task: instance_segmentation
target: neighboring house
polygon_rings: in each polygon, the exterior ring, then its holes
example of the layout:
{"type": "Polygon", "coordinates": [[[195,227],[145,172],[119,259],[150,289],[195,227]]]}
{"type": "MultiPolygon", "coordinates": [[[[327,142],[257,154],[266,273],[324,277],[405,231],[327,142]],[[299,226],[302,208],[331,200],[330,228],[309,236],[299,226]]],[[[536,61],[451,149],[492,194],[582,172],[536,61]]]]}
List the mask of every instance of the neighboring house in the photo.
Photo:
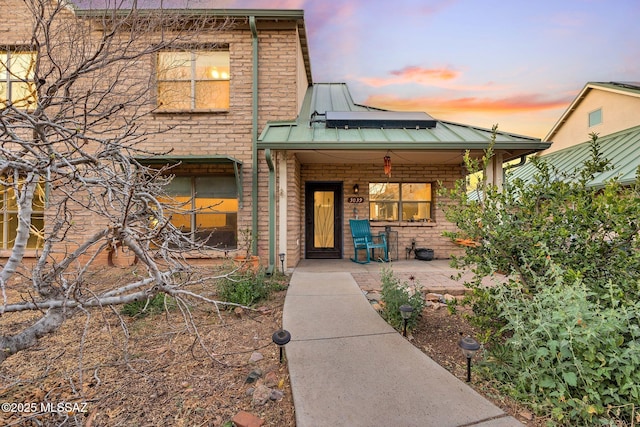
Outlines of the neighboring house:
{"type": "MultiPolygon", "coordinates": [[[[605,180],[616,177],[625,185],[635,182],[637,169],[640,165],[640,82],[588,82],[556,123],[546,137],[546,141],[553,139],[553,144],[549,149],[536,153],[561,172],[570,172],[584,163],[590,157],[590,134],[594,133],[598,134],[598,140],[603,157],[612,163],[613,169],[597,175],[590,185],[601,186],[605,180]]],[[[510,178],[530,178],[536,170],[530,162],[522,166],[511,171],[510,178]]]]}
{"type": "MultiPolygon", "coordinates": [[[[303,10],[198,10],[199,14],[235,19],[235,26],[222,31],[200,32],[196,41],[183,49],[162,52],[131,73],[145,73],[154,79],[157,111],[139,122],[141,126],[171,125],[170,131],[149,135],[144,143],[150,150],[171,151],[171,155],[138,159],[150,165],[179,164],[169,190],[175,198],[201,206],[216,206],[172,218],[173,223],[196,238],[208,237],[212,257],[229,257],[237,250],[245,229],[258,236],[253,250],[270,270],[279,265],[278,254],[285,254],[286,267],[294,267],[302,258],[347,258],[354,254],[347,221],[351,218],[370,218],[374,232],[398,232],[392,251],[393,258],[405,258],[405,250],[414,239],[418,247],[434,248],[436,258],[447,258],[461,249],[441,235],[455,226],[445,220],[437,194],[438,186],[450,187],[466,174],[462,161],[465,150],[480,158],[492,137],[491,130],[436,120],[425,113],[404,113],[379,110],[354,103],[345,84],[313,84],[303,10]],[[195,70],[207,66],[207,81],[194,80],[195,70]],[[183,73],[161,66],[178,60],[183,65],[183,73]],[[189,93],[197,84],[205,89],[189,93]]],[[[502,162],[547,149],[551,145],[536,139],[500,131],[497,135],[496,156],[487,177],[500,185],[502,162]]],[[[17,18],[0,27],[0,53],[7,65],[14,54],[38,55],[19,48],[28,43],[28,32],[13,31],[21,24],[17,18]]],[[[14,224],[9,202],[2,205],[4,235],[0,255],[7,256],[14,224]]],[[[47,214],[41,199],[33,203],[38,213],[35,227],[46,228],[47,214]]],[[[93,19],[102,16],[103,10],[75,9],[75,19],[93,19]]],[[[20,90],[28,76],[21,77],[22,83],[10,81],[13,72],[3,74],[8,90],[20,90]]],[[[35,238],[31,247],[34,256],[39,243],[35,238]]],[[[176,8],[162,13],[189,13],[176,8]]],[[[23,3],[13,0],[17,9],[23,3]]]]}

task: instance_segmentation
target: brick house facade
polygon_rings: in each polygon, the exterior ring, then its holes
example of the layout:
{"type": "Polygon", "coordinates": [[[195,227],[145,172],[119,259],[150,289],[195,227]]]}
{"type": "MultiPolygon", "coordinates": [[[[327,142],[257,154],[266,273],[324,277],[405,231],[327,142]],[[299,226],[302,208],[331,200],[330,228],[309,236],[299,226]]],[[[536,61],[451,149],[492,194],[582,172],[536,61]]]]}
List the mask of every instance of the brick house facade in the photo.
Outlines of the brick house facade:
{"type": "MultiPolygon", "coordinates": [[[[166,14],[195,14],[231,20],[233,25],[200,29],[183,49],[191,52],[196,70],[201,51],[222,51],[228,60],[226,75],[207,87],[205,98],[228,88],[228,105],[213,109],[175,109],[159,103],[162,84],[177,87],[169,74],[163,75],[157,70],[164,57],[151,56],[130,71],[131,77],[154,79],[149,95],[149,108],[162,107],[138,120],[140,128],[151,132],[140,145],[152,151],[167,153],[159,157],[139,156],[141,162],[160,166],[167,163],[180,163],[173,171],[186,197],[224,189],[218,211],[210,213],[208,231],[214,231],[213,249],[207,258],[227,258],[237,251],[243,230],[251,230],[257,239],[252,250],[270,271],[279,266],[278,254],[285,254],[285,267],[292,268],[303,258],[349,258],[353,252],[348,223],[349,218],[371,218],[374,232],[397,231],[397,258],[403,258],[413,239],[419,247],[433,248],[438,258],[447,258],[461,249],[442,236],[442,232],[455,229],[444,218],[436,192],[438,184],[450,187],[465,174],[461,157],[467,148],[479,157],[491,138],[490,130],[433,120],[430,126],[390,125],[375,121],[361,128],[356,125],[329,129],[325,113],[352,111],[371,113],[382,111],[353,103],[345,84],[313,84],[303,10],[164,10],[166,14]],[[314,238],[312,203],[308,204],[309,191],[327,184],[332,188],[336,210],[330,251],[319,250],[309,241],[314,238]],[[394,200],[395,206],[376,201],[370,192],[376,183],[391,184],[399,189],[412,183],[429,189],[428,200],[394,200]],[[392,178],[383,173],[382,159],[389,154],[393,165],[392,178]],[[392,216],[372,215],[379,209],[396,209],[392,216]],[[377,126],[382,136],[369,136],[377,126]],[[356,183],[359,187],[358,199],[353,191],[356,183]],[[160,127],[169,129],[160,133],[153,132],[160,127]]],[[[499,132],[493,171],[488,172],[494,182],[500,183],[502,162],[546,148],[550,145],[533,138],[499,132]]],[[[30,43],[30,17],[21,0],[8,0],[15,12],[0,24],[0,45],[6,49],[30,43]]],[[[105,11],[77,8],[68,10],[68,19],[94,20],[102,17],[105,11]]],[[[184,218],[182,225],[195,234],[199,232],[200,218],[184,218]]],[[[88,214],[82,232],[97,226],[88,214]]],[[[9,255],[5,247],[0,256],[9,255]]]]}

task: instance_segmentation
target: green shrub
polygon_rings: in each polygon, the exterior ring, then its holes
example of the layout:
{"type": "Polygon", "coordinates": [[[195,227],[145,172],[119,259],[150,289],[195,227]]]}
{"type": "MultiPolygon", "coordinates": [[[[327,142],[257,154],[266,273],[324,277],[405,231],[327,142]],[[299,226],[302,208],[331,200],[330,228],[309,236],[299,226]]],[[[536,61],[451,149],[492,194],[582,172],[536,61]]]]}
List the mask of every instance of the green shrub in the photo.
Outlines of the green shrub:
{"type": "Polygon", "coordinates": [[[272,292],[283,289],[283,285],[279,281],[272,278],[268,278],[262,269],[257,272],[249,271],[251,270],[242,271],[222,279],[218,282],[217,286],[218,296],[223,301],[238,304],[245,306],[250,306],[260,301],[268,298],[272,292]]]}
{"type": "MultiPolygon", "coordinates": [[[[530,402],[538,412],[550,413],[558,424],[575,425],[601,425],[614,424],[610,417],[630,424],[636,413],[640,416],[638,405],[640,399],[640,302],[625,306],[603,307],[584,283],[578,280],[574,283],[563,283],[561,269],[550,263],[548,273],[539,280],[547,285],[533,296],[523,293],[523,288],[500,287],[494,295],[496,305],[507,324],[503,331],[507,337],[501,349],[501,356],[493,366],[496,377],[510,384],[511,390],[515,396],[530,402]]],[[[615,294],[615,287],[611,286],[611,294],[615,294]]]]}
{"type": "Polygon", "coordinates": [[[161,313],[166,309],[172,309],[176,307],[175,299],[168,295],[163,293],[159,293],[149,299],[131,302],[123,305],[121,309],[121,314],[131,317],[142,318],[147,316],[161,313]]]}
{"type": "Polygon", "coordinates": [[[382,317],[393,327],[397,330],[403,330],[404,322],[400,312],[400,306],[407,304],[411,306],[413,310],[411,317],[407,320],[407,330],[413,329],[417,324],[418,319],[421,314],[425,304],[424,300],[422,297],[419,284],[415,282],[415,291],[412,295],[409,290],[409,283],[405,282],[401,283],[399,279],[395,277],[392,270],[384,267],[381,272],[381,296],[384,303],[383,306],[382,317]]]}
{"type": "MultiPolygon", "coordinates": [[[[441,190],[442,200],[450,200],[444,208],[447,219],[458,226],[460,237],[470,237],[481,242],[478,246],[466,248],[464,256],[452,260],[458,268],[472,268],[475,277],[466,284],[471,290],[467,299],[472,305],[474,324],[483,328],[483,336],[491,342],[487,365],[508,391],[559,425],[632,425],[639,422],[640,382],[640,261],[640,178],[632,185],[623,186],[613,178],[601,189],[589,185],[596,175],[610,170],[608,162],[601,157],[597,136],[592,134],[591,155],[580,168],[569,172],[555,170],[541,158],[532,160],[537,171],[528,182],[507,178],[502,191],[481,181],[478,201],[470,200],[461,182],[452,190],[441,190]],[[503,272],[506,279],[489,287],[483,286],[483,279],[503,272]]],[[[492,154],[491,147],[486,154],[483,165],[492,154]]],[[[474,162],[467,161],[467,167],[472,171],[474,162]]]]}

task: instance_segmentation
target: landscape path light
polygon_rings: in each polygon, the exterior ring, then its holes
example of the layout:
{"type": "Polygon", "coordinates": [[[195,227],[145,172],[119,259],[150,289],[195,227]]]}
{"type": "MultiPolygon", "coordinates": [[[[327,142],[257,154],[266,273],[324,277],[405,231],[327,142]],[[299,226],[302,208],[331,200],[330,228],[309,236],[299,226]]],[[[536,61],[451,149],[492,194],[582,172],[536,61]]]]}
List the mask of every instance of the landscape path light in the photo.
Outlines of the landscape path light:
{"type": "Polygon", "coordinates": [[[471,381],[471,360],[475,354],[480,348],[480,344],[476,340],[469,336],[460,339],[458,344],[467,360],[467,377],[466,381],[469,382],[471,381]]]}
{"type": "Polygon", "coordinates": [[[412,306],[407,304],[402,304],[399,308],[401,315],[403,319],[403,336],[407,337],[407,325],[408,321],[411,317],[413,311],[413,307],[412,306]]]}
{"type": "Polygon", "coordinates": [[[281,269],[284,276],[284,269],[285,253],[281,253],[280,252],[279,257],[281,264],[281,269]]]}
{"type": "Polygon", "coordinates": [[[283,351],[286,344],[290,342],[291,338],[291,334],[287,330],[281,329],[277,331],[272,335],[272,341],[279,347],[280,353],[280,363],[283,363],[283,351]]]}

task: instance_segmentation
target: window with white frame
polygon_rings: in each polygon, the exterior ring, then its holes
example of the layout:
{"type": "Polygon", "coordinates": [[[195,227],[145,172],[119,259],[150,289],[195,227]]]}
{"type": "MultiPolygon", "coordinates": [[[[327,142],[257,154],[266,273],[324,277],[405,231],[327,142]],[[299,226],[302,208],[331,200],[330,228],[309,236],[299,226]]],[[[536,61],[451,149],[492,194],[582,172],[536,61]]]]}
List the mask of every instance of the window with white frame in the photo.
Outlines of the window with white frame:
{"type": "MultiPolygon", "coordinates": [[[[16,198],[16,186],[13,185],[13,180],[5,177],[0,186],[0,215],[2,216],[0,224],[1,249],[11,249],[15,242],[17,236],[18,222],[18,202],[16,198]]],[[[38,183],[32,202],[31,231],[30,236],[27,242],[27,249],[37,249],[42,247],[43,242],[44,224],[45,194],[44,185],[38,183]]],[[[22,189],[23,182],[18,182],[17,187],[19,194],[22,189]]]]}
{"type": "Polygon", "coordinates": [[[158,111],[223,111],[229,109],[230,101],[230,58],[228,50],[196,50],[194,51],[169,51],[159,52],[157,56],[157,92],[158,111]]]}
{"type": "Polygon", "coordinates": [[[375,221],[394,221],[423,222],[430,221],[432,217],[432,187],[431,183],[370,183],[369,188],[370,220],[375,221]]]}
{"type": "Polygon", "coordinates": [[[36,103],[36,89],[34,80],[36,60],[36,53],[27,49],[4,49],[0,48],[0,109],[12,106],[16,108],[25,109],[33,108],[36,103]]]}
{"type": "Polygon", "coordinates": [[[235,249],[237,245],[237,227],[238,201],[236,180],[234,176],[175,176],[167,188],[167,192],[171,199],[163,201],[173,206],[171,217],[171,223],[181,231],[189,236],[192,241],[205,244],[206,246],[224,249],[235,249]]]}

